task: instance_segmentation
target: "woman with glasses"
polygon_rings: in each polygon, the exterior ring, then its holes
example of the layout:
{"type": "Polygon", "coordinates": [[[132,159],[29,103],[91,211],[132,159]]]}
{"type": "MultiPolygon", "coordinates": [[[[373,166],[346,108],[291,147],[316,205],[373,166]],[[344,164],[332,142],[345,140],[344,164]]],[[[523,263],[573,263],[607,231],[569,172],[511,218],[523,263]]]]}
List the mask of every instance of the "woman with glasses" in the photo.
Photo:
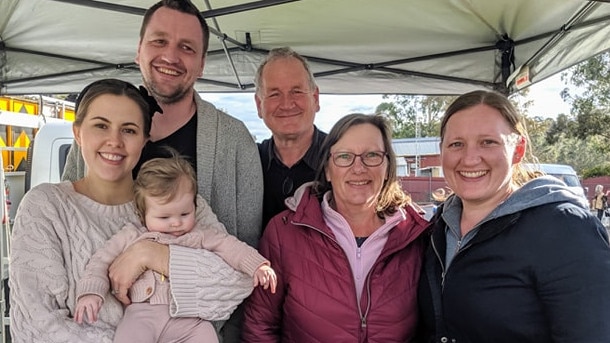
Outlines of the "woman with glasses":
{"type": "Polygon", "coordinates": [[[287,202],[287,209],[271,219],[259,244],[259,251],[269,259],[278,276],[276,295],[255,290],[246,305],[246,317],[243,336],[245,342],[408,342],[413,341],[417,320],[416,291],[424,248],[423,232],[427,223],[410,205],[410,199],[401,189],[397,181],[395,155],[391,147],[391,128],[382,116],[351,114],[338,121],[325,140],[321,149],[322,162],[314,182],[303,184],[287,202]]]}

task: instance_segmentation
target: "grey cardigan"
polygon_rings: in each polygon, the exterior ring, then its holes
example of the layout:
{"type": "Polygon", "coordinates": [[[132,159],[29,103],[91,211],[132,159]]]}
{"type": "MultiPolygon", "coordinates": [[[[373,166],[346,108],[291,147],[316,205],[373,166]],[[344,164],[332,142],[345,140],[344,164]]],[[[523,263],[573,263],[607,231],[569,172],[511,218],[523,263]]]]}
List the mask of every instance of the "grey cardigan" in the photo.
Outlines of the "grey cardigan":
{"type": "MultiPolygon", "coordinates": [[[[251,246],[256,247],[262,231],[263,177],[259,154],[253,138],[244,124],[239,120],[217,109],[212,104],[202,99],[196,92],[194,97],[197,105],[197,176],[199,188],[199,193],[208,203],[218,218],[220,222],[224,224],[228,232],[251,246]]],[[[84,177],[85,165],[77,144],[74,142],[68,156],[62,179],[74,181],[84,177]]]]}

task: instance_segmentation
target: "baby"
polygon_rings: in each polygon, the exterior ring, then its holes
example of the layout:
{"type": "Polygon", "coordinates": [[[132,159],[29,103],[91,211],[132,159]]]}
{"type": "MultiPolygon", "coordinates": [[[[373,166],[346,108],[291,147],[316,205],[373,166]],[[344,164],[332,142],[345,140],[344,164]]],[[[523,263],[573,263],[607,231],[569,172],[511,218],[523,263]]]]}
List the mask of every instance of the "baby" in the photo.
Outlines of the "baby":
{"type": "MultiPolygon", "coordinates": [[[[134,203],[143,225],[130,223],[107,241],[105,245],[92,256],[77,287],[77,303],[73,319],[80,325],[86,317],[89,323],[95,322],[99,311],[109,290],[108,268],[115,258],[134,242],[145,239],[165,244],[181,245],[187,247],[207,249],[219,255],[233,268],[253,276],[253,286],[260,285],[274,293],[277,282],[276,276],[268,260],[261,256],[256,250],[227,233],[201,197],[196,195],[197,187],[195,172],[188,161],[172,153],[173,157],[152,159],[142,165],[134,184],[134,203]],[[202,214],[196,211],[197,207],[209,210],[202,214]]],[[[147,270],[134,284],[129,291],[132,303],[126,309],[123,317],[116,330],[114,342],[130,342],[143,335],[154,336],[155,342],[163,335],[163,341],[168,341],[168,334],[184,335],[185,330],[193,330],[189,337],[195,337],[202,342],[217,342],[215,330],[209,322],[196,318],[171,318],[169,314],[170,288],[165,275],[147,270]],[[168,330],[169,323],[175,330],[168,330]]]]}

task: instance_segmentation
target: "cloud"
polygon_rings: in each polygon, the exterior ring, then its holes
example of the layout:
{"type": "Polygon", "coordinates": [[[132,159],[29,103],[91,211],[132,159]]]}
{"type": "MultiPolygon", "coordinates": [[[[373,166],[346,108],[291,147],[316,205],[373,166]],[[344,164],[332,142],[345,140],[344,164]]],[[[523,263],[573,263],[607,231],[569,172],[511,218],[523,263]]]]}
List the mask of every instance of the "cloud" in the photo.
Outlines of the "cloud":
{"type": "Polygon", "coordinates": [[[253,93],[202,93],[201,95],[203,99],[213,104],[218,108],[239,119],[243,122],[249,130],[251,134],[255,136],[256,140],[260,142],[271,135],[270,132],[258,116],[253,93]]]}
{"type": "Polygon", "coordinates": [[[570,114],[570,105],[563,100],[560,95],[561,91],[566,87],[560,79],[560,74],[557,74],[531,86],[528,97],[533,100],[533,104],[529,111],[529,115],[536,116],[554,118],[559,114],[570,114]]]}

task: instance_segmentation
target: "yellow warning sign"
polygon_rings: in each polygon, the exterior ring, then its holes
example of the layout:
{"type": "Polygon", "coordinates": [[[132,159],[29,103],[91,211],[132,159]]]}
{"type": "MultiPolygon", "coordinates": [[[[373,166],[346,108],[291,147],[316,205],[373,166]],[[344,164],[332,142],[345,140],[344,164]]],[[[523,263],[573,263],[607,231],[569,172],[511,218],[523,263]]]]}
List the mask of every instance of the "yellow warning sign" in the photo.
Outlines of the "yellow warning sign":
{"type": "MultiPolygon", "coordinates": [[[[27,134],[23,130],[21,132],[15,141],[14,146],[16,148],[27,148],[30,143],[30,139],[27,134]]],[[[14,151],[14,170],[20,170],[19,167],[20,163],[26,163],[27,153],[27,149],[22,151],[14,151]]]]}
{"type": "MultiPolygon", "coordinates": [[[[2,160],[4,164],[2,167],[5,171],[9,163],[9,156],[10,152],[6,150],[2,149],[2,160]]],[[[0,148],[2,148],[6,147],[6,144],[2,137],[0,137],[0,148]]]]}
{"type": "Polygon", "coordinates": [[[0,110],[6,111],[10,111],[11,110],[10,105],[11,107],[11,102],[9,98],[0,97],[0,110]]]}

